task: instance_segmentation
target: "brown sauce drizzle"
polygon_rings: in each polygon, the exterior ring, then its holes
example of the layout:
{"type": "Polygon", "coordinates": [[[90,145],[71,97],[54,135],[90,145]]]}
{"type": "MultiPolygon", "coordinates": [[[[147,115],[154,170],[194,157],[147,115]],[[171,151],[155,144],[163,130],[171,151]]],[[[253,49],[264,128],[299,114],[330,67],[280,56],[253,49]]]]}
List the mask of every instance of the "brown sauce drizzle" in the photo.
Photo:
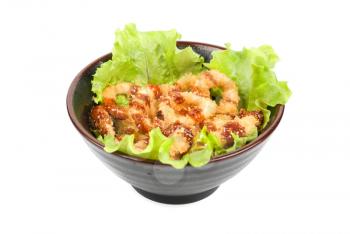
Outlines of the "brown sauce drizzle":
{"type": "Polygon", "coordinates": [[[177,122],[170,124],[167,128],[163,129],[162,128],[162,133],[166,136],[168,137],[169,136],[174,133],[177,129],[178,127],[179,129],[182,125],[177,121],[177,122]]]}
{"type": "Polygon", "coordinates": [[[158,99],[161,95],[161,91],[159,86],[155,85],[149,85],[148,87],[153,91],[154,97],[158,99]]]}
{"type": "Polygon", "coordinates": [[[184,137],[186,138],[187,142],[191,143],[194,137],[193,133],[192,132],[189,128],[184,127],[184,137]]]}
{"type": "Polygon", "coordinates": [[[264,119],[263,113],[260,111],[248,111],[244,109],[241,109],[239,113],[239,117],[241,118],[247,116],[252,116],[256,118],[259,122],[259,124],[263,123],[264,119]]]}
{"type": "Polygon", "coordinates": [[[215,125],[211,122],[209,122],[205,124],[207,128],[208,131],[216,131],[217,129],[215,125]]]}
{"type": "Polygon", "coordinates": [[[134,108],[138,110],[140,110],[144,111],[145,110],[145,106],[141,103],[135,100],[134,100],[132,101],[131,101],[130,105],[134,108]]]}
{"type": "Polygon", "coordinates": [[[170,94],[176,104],[182,104],[185,100],[183,97],[178,91],[174,90],[170,93],[170,94]]]}
{"type": "Polygon", "coordinates": [[[150,99],[148,95],[144,94],[137,93],[135,96],[143,101],[144,101],[147,106],[150,106],[150,99]]]}
{"type": "Polygon", "coordinates": [[[180,110],[179,109],[179,114],[183,115],[187,115],[191,117],[194,121],[198,123],[202,123],[204,120],[205,119],[201,112],[201,109],[197,107],[192,107],[188,106],[184,108],[180,110]]]}
{"type": "Polygon", "coordinates": [[[133,95],[134,95],[138,92],[139,88],[140,87],[136,85],[132,85],[130,89],[130,93],[133,95]]]}
{"type": "Polygon", "coordinates": [[[225,140],[226,140],[227,144],[227,145],[231,145],[233,142],[233,138],[231,134],[231,132],[233,132],[239,136],[241,137],[245,135],[245,131],[243,126],[242,126],[237,122],[230,122],[226,124],[225,124],[223,129],[222,133],[221,133],[225,140]]]}
{"type": "Polygon", "coordinates": [[[112,99],[104,99],[103,105],[104,107],[112,117],[118,120],[125,120],[128,116],[127,117],[127,112],[125,108],[120,107],[116,105],[115,101],[112,99]]]}
{"type": "Polygon", "coordinates": [[[140,114],[133,114],[132,117],[135,122],[136,126],[140,131],[140,132],[144,133],[148,133],[151,129],[152,127],[147,124],[145,120],[145,117],[140,114]]]}

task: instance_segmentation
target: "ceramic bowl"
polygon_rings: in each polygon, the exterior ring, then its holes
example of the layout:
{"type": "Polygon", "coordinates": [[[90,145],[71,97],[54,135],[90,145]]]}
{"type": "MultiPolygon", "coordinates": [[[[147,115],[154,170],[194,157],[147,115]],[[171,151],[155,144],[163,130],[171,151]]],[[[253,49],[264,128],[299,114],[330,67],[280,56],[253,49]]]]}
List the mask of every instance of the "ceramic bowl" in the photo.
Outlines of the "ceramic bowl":
{"type": "MultiPolygon", "coordinates": [[[[167,165],[164,165],[156,161],[146,160],[131,156],[119,153],[108,153],[103,150],[103,146],[94,136],[89,129],[88,117],[89,111],[92,105],[91,79],[98,66],[112,57],[110,53],[95,60],[80,71],[71,84],[67,97],[67,108],[69,116],[73,124],[92,151],[106,166],[121,178],[131,184],[139,193],[148,198],[158,202],[173,204],[178,204],[194,202],[202,199],[210,195],[217,189],[219,185],[231,178],[251,162],[261,149],[278,125],[283,115],[284,106],[279,105],[272,109],[271,119],[268,125],[256,139],[238,150],[212,159],[207,165],[199,168],[195,168],[188,166],[180,170],[167,165]]],[[[206,61],[210,61],[212,51],[226,49],[222,47],[204,43],[179,41],[177,45],[180,49],[189,46],[196,52],[204,57],[206,61]]]]}

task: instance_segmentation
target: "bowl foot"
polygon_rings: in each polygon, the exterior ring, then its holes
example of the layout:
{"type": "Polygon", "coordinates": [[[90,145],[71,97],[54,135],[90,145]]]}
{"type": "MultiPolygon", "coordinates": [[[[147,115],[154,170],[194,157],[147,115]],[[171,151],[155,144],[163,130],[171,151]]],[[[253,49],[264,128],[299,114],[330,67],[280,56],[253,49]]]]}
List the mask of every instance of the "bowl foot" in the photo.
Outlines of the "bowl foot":
{"type": "Polygon", "coordinates": [[[216,191],[218,187],[199,193],[195,194],[180,196],[173,196],[157,194],[145,191],[139,188],[133,186],[133,187],[138,193],[147,198],[154,201],[167,204],[183,204],[195,202],[203,199],[209,196],[216,191]]]}

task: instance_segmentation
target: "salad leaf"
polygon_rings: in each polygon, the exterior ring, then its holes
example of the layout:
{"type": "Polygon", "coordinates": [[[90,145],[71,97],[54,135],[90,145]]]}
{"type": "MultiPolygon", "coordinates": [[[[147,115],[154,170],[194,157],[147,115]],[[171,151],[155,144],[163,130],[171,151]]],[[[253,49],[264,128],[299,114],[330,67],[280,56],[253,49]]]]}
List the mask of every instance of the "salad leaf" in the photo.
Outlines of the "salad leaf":
{"type": "Polygon", "coordinates": [[[233,145],[228,148],[226,148],[220,144],[218,137],[211,133],[208,134],[208,138],[214,149],[214,157],[220,156],[220,155],[232,152],[240,148],[249,142],[253,140],[258,137],[258,131],[256,127],[253,132],[247,136],[243,137],[241,137],[236,134],[232,132],[231,134],[233,138],[234,142],[233,145]]]}
{"type": "Polygon", "coordinates": [[[98,139],[105,145],[104,150],[109,153],[112,153],[118,151],[130,155],[136,156],[147,159],[158,160],[158,153],[159,149],[163,142],[169,139],[164,136],[159,128],[153,128],[149,133],[149,143],[145,149],[143,150],[136,149],[134,145],[134,135],[128,135],[124,136],[120,142],[116,142],[114,136],[110,135],[107,135],[103,137],[101,135],[98,139]]]}
{"type": "Polygon", "coordinates": [[[91,82],[92,84],[92,91],[95,95],[95,97],[93,98],[96,103],[98,103],[102,101],[102,93],[105,88],[110,84],[116,82],[117,78],[115,69],[112,69],[112,60],[109,60],[101,65],[96,71],[91,82]]]}
{"type": "Polygon", "coordinates": [[[164,164],[172,165],[171,166],[177,169],[181,169],[185,167],[187,165],[188,161],[188,155],[184,155],[181,159],[177,160],[172,159],[170,156],[170,149],[172,145],[174,140],[173,138],[169,138],[163,142],[159,149],[159,153],[158,158],[159,156],[158,160],[164,164]]]}
{"type": "Polygon", "coordinates": [[[187,155],[189,159],[189,163],[194,167],[200,167],[207,164],[210,160],[213,153],[213,146],[209,139],[207,135],[207,130],[205,126],[201,131],[196,137],[193,142],[194,142],[192,147],[187,155]]]}
{"type": "Polygon", "coordinates": [[[164,142],[160,148],[159,153],[159,159],[162,163],[171,165],[175,168],[180,169],[184,168],[188,163],[194,167],[200,167],[206,165],[210,160],[213,153],[213,147],[211,142],[207,135],[208,133],[205,126],[195,138],[192,146],[188,153],[184,155],[181,159],[177,160],[172,159],[169,153],[174,139],[170,138],[164,142]]]}
{"type": "MultiPolygon", "coordinates": [[[[257,127],[250,135],[243,137],[241,137],[236,134],[232,132],[231,134],[234,140],[234,144],[230,147],[226,149],[224,149],[225,152],[223,153],[229,153],[234,151],[240,148],[249,142],[253,140],[258,137],[258,132],[257,127]]],[[[220,154],[222,154],[221,151],[220,154]]]]}
{"type": "Polygon", "coordinates": [[[165,137],[161,132],[159,128],[155,128],[150,131],[150,138],[148,146],[143,150],[139,150],[134,147],[134,135],[128,135],[124,136],[120,142],[116,142],[114,136],[110,135],[107,135],[103,137],[99,135],[98,140],[105,145],[104,150],[109,153],[112,153],[118,151],[130,155],[137,156],[142,158],[154,160],[158,160],[164,164],[170,165],[177,169],[183,168],[189,163],[194,167],[200,167],[208,163],[213,153],[212,145],[210,141],[207,136],[207,132],[206,128],[203,128],[194,141],[194,143],[189,153],[185,154],[181,159],[175,160],[170,157],[170,149],[173,143],[174,139],[165,137]]]}
{"type": "Polygon", "coordinates": [[[121,94],[116,96],[116,100],[115,100],[117,104],[117,105],[122,106],[128,106],[129,102],[128,98],[124,95],[121,94]]]}
{"type": "Polygon", "coordinates": [[[102,64],[97,70],[93,77],[92,84],[92,90],[95,94],[94,100],[97,104],[102,101],[102,92],[104,88],[122,81],[135,83],[139,85],[171,83],[178,79],[183,74],[189,72],[196,73],[201,71],[204,58],[197,54],[189,47],[181,50],[176,47],[176,42],[182,36],[174,30],[164,31],[139,32],[134,24],[127,24],[123,30],[116,30],[114,46],[112,53],[112,59],[102,64]]]}
{"type": "Polygon", "coordinates": [[[249,49],[245,48],[241,51],[234,51],[229,48],[225,50],[219,50],[212,53],[213,57],[210,62],[204,65],[210,69],[215,69],[225,74],[235,81],[238,87],[241,100],[241,107],[245,108],[249,111],[256,110],[262,110],[264,115],[264,122],[262,127],[265,127],[269,120],[270,115],[269,106],[273,107],[279,104],[285,104],[290,96],[291,92],[287,85],[287,83],[283,81],[278,81],[275,74],[272,70],[279,57],[270,46],[265,45],[257,48],[253,48],[249,49]]]}

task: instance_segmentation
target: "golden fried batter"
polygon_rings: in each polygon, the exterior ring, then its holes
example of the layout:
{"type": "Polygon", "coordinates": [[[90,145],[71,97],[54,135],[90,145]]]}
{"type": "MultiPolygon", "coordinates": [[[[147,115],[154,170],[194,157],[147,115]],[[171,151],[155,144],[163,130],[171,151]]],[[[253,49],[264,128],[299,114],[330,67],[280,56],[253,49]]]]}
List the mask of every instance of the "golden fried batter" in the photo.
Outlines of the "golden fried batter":
{"type": "Polygon", "coordinates": [[[148,133],[151,129],[159,127],[164,135],[168,137],[173,137],[175,140],[170,150],[171,158],[178,159],[190,149],[193,139],[199,132],[202,127],[206,126],[209,131],[218,137],[223,145],[228,146],[233,145],[232,132],[240,136],[246,136],[252,133],[262,122],[262,114],[256,111],[250,112],[238,108],[239,100],[238,89],[234,81],[233,81],[223,74],[215,70],[208,70],[197,75],[187,74],[182,77],[173,85],[154,85],[140,86],[130,83],[120,83],[106,88],[103,93],[103,100],[102,104],[93,107],[91,111],[91,120],[93,127],[103,135],[109,134],[115,136],[117,142],[126,134],[135,134],[135,147],[142,149],[146,147],[148,143],[148,133]],[[219,88],[221,91],[221,98],[218,102],[211,99],[211,88],[219,88]],[[115,100],[117,95],[124,95],[128,100],[128,106],[119,105],[115,100]]]}

